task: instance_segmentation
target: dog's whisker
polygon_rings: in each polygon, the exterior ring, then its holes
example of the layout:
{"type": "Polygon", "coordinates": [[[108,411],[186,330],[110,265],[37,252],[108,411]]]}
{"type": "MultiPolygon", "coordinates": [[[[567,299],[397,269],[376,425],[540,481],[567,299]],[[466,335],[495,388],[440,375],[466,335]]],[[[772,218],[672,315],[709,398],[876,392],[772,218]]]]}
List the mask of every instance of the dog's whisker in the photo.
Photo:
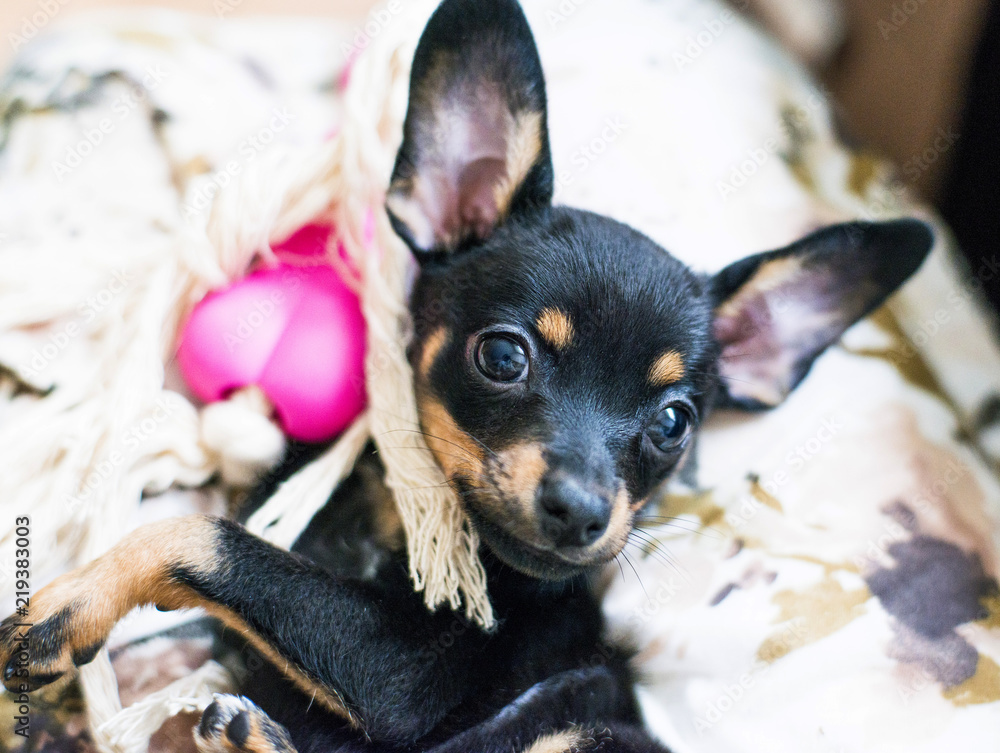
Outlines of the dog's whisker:
{"type": "Polygon", "coordinates": [[[622,568],[621,562],[619,558],[621,553],[615,555],[614,560],[619,567],[623,583],[623,586],[626,582],[626,580],[623,567],[622,568]]]}
{"type": "Polygon", "coordinates": [[[626,562],[630,567],[633,571],[636,576],[638,582],[645,595],[648,602],[652,603],[647,591],[638,572],[626,553],[623,548],[621,555],[625,558],[626,562]]]}
{"type": "Polygon", "coordinates": [[[645,523],[651,523],[658,526],[670,526],[696,533],[701,531],[701,526],[695,521],[680,517],[669,517],[643,516],[637,522],[637,526],[641,526],[645,523]],[[686,528],[681,524],[690,524],[691,528],[686,528]]]}
{"type": "Polygon", "coordinates": [[[693,521],[684,521],[684,519],[658,519],[655,517],[645,516],[637,522],[636,528],[641,529],[650,529],[655,527],[674,528],[695,535],[720,540],[726,538],[724,534],[718,529],[711,526],[699,526],[696,528],[688,528],[680,525],[680,522],[690,522],[695,526],[699,525],[693,521]],[[643,526],[643,523],[652,523],[649,525],[643,526]]]}
{"type": "MultiPolygon", "coordinates": [[[[463,429],[461,430],[475,442],[484,450],[489,453],[493,457],[499,459],[498,454],[476,437],[469,431],[463,429]]],[[[418,404],[417,409],[419,413],[427,415],[430,412],[418,404]]]]}
{"type": "MultiPolygon", "coordinates": [[[[746,380],[724,375],[719,373],[701,371],[692,369],[688,369],[686,372],[687,374],[709,378],[714,378],[723,380],[727,382],[732,382],[744,384],[752,384],[752,380],[746,380]]],[[[739,354],[734,354],[734,358],[739,354]]]]}
{"type": "MultiPolygon", "coordinates": [[[[396,432],[406,432],[418,434],[428,438],[444,442],[461,450],[465,453],[468,459],[478,460],[474,454],[462,445],[448,439],[434,435],[422,430],[412,429],[395,429],[385,432],[385,434],[396,432]]],[[[424,449],[422,448],[412,448],[415,449],[424,449]]]]}
{"type": "MultiPolygon", "coordinates": [[[[397,446],[395,447],[387,447],[387,449],[409,450],[421,452],[429,452],[428,450],[419,447],[403,446],[397,446]]],[[[437,454],[463,461],[466,461],[470,458],[458,454],[445,452],[440,452],[437,454]]]]}
{"type": "Polygon", "coordinates": [[[634,539],[630,536],[627,542],[637,547],[645,556],[653,557],[660,565],[677,570],[678,564],[671,559],[669,555],[665,550],[661,549],[657,542],[650,542],[641,538],[634,539]]]}
{"type": "Polygon", "coordinates": [[[676,559],[665,547],[663,543],[639,531],[632,530],[629,540],[639,546],[645,552],[660,554],[665,560],[673,565],[678,564],[676,559]]]}
{"type": "Polygon", "coordinates": [[[651,537],[633,529],[629,535],[630,541],[633,534],[637,539],[640,547],[644,552],[648,546],[651,553],[655,552],[662,555],[668,565],[679,574],[685,577],[690,577],[686,569],[682,567],[677,559],[664,547],[662,543],[651,537]]]}

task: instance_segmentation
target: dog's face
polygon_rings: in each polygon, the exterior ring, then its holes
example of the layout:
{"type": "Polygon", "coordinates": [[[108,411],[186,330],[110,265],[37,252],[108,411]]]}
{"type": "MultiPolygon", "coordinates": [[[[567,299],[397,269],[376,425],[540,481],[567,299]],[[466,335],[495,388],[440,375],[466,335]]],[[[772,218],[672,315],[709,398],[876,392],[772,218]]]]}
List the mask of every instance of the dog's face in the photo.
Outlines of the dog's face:
{"type": "Polygon", "coordinates": [[[815,358],[849,326],[877,306],[917,268],[933,243],[929,229],[915,221],[837,226],[823,230],[786,249],[750,257],[711,277],[698,276],[642,234],[608,218],[551,205],[553,174],[548,143],[544,79],[529,27],[514,0],[446,0],[429,22],[414,59],[410,104],[387,204],[393,224],[423,265],[410,303],[416,329],[411,354],[423,429],[429,444],[486,544],[507,564],[539,578],[563,579],[616,556],[625,544],[636,516],[657,486],[684,464],[706,411],[718,403],[757,409],[776,405],[804,377],[815,358]]]}

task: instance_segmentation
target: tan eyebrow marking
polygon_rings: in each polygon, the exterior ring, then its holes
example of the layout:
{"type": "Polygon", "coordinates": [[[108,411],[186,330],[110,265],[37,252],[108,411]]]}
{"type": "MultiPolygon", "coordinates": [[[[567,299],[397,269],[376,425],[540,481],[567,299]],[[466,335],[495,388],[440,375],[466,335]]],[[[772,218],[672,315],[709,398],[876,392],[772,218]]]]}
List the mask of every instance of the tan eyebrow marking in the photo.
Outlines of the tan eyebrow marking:
{"type": "Polygon", "coordinates": [[[539,315],[536,320],[536,326],[541,336],[557,350],[562,350],[568,347],[572,342],[575,334],[575,330],[572,322],[568,315],[558,309],[546,308],[539,315]]]}
{"type": "Polygon", "coordinates": [[[668,351],[660,356],[651,366],[648,377],[650,383],[655,386],[665,386],[676,382],[683,378],[685,369],[681,355],[675,351],[668,351]]]}

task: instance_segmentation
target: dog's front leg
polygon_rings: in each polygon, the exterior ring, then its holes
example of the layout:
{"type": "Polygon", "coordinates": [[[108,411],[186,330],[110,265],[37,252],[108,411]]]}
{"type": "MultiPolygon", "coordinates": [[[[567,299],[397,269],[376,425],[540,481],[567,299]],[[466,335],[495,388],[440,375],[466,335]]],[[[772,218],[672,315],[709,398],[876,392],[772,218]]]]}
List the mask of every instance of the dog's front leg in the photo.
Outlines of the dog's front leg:
{"type": "Polygon", "coordinates": [[[200,607],[243,635],[313,698],[339,714],[372,739],[403,743],[419,739],[462,699],[471,682],[472,660],[486,636],[471,628],[441,662],[423,662],[423,654],[456,618],[450,613],[429,614],[407,580],[404,567],[375,583],[339,579],[290,552],[274,547],[229,520],[191,515],[140,528],[96,561],[63,576],[32,597],[28,617],[11,616],[0,625],[0,656],[4,685],[13,691],[33,690],[92,660],[117,622],[136,606],[154,605],[167,610],[200,607]]]}
{"type": "Polygon", "coordinates": [[[492,718],[472,727],[431,749],[429,753],[577,753],[671,753],[642,730],[632,690],[633,677],[624,664],[568,670],[538,683],[506,706],[492,718]]]}

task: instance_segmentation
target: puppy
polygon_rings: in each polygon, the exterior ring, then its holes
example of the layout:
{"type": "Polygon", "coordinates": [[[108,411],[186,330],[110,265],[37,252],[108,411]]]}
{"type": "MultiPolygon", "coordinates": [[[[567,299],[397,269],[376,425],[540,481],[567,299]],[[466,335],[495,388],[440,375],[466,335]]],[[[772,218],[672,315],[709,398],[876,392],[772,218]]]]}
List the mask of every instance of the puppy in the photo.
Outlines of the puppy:
{"type": "Polygon", "coordinates": [[[515,0],[445,0],[428,24],[414,58],[404,137],[386,198],[391,220],[422,266],[410,303],[416,330],[410,353],[426,440],[480,536],[498,627],[488,634],[447,609],[430,614],[408,580],[401,530],[374,455],[368,455],[298,542],[294,554],[277,549],[228,520],[196,516],[166,521],[138,530],[101,558],[60,578],[33,596],[28,617],[11,617],[0,626],[2,681],[11,692],[29,692],[92,660],[117,621],[139,604],[174,609],[200,606],[269,660],[237,696],[222,696],[206,710],[195,736],[201,751],[477,751],[664,751],[641,727],[628,650],[602,644],[602,619],[590,578],[620,553],[648,499],[689,461],[697,430],[713,406],[760,410],[776,405],[805,377],[815,359],[851,325],[879,305],[918,268],[933,243],[928,227],[913,220],[829,227],[785,249],[749,257],[710,277],[696,274],[640,233],[603,216],[552,205],[553,176],[546,121],[545,81],[528,24],[515,0]]]}

